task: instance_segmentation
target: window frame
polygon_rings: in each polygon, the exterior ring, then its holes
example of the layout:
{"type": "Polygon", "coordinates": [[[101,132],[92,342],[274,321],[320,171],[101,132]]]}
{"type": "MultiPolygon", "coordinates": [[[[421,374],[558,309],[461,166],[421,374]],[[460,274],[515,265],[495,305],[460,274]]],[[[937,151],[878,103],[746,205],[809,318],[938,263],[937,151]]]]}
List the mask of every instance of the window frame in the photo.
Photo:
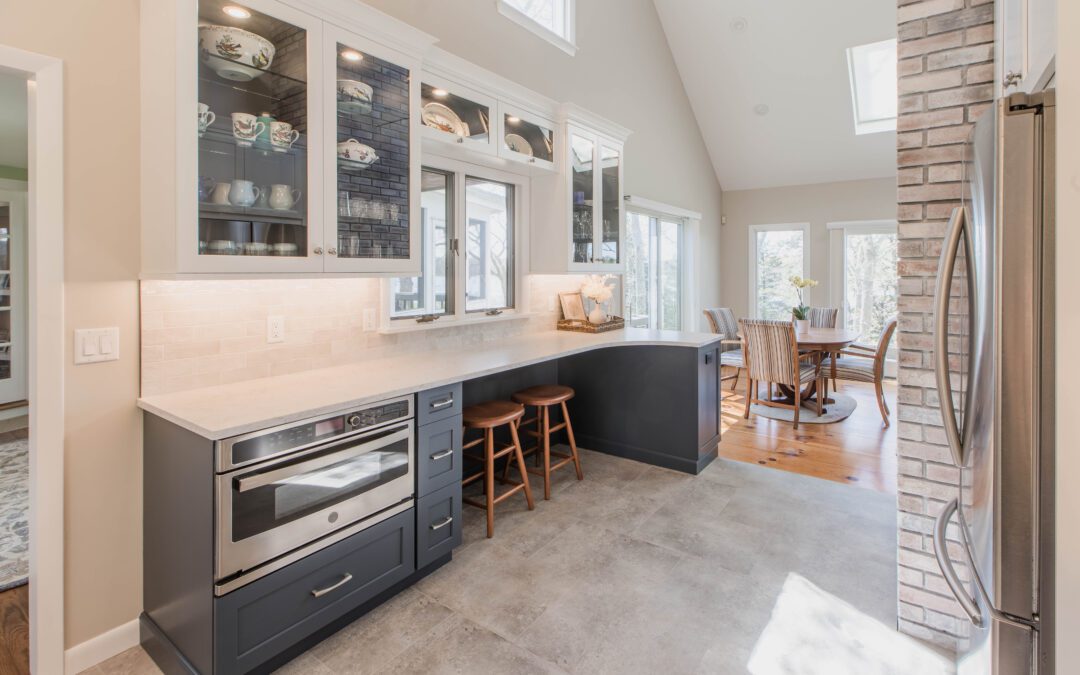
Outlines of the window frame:
{"type": "MultiPolygon", "coordinates": [[[[885,132],[896,131],[899,111],[892,117],[887,118],[863,119],[860,113],[858,89],[859,82],[856,76],[855,50],[888,42],[892,42],[895,54],[897,43],[896,37],[884,40],[856,45],[846,48],[846,55],[848,68],[849,82],[851,92],[853,116],[856,135],[860,135],[885,132]]],[[[895,76],[892,81],[896,82],[895,76]]]]}
{"type": "MultiPolygon", "coordinates": [[[[389,321],[415,320],[419,317],[433,314],[431,307],[427,305],[429,284],[424,278],[424,273],[434,270],[435,256],[429,241],[431,238],[427,231],[420,231],[419,236],[421,269],[418,275],[396,275],[388,280],[390,296],[386,311],[389,321]],[[410,278],[418,278],[418,285],[424,295],[426,310],[394,315],[390,308],[394,302],[393,279],[410,278]]],[[[446,282],[447,290],[446,310],[436,316],[452,315],[456,307],[456,263],[452,248],[457,233],[456,212],[456,187],[457,173],[427,166],[421,168],[421,177],[425,172],[443,174],[447,179],[448,189],[449,217],[446,224],[447,268],[446,282]]],[[[425,222],[426,209],[422,206],[424,197],[421,195],[420,205],[421,225],[425,222]]],[[[434,301],[433,287],[430,300],[434,301]]]]}
{"type": "MultiPolygon", "coordinates": [[[[529,223],[529,176],[514,172],[435,155],[427,155],[422,163],[422,170],[440,171],[451,175],[452,189],[452,239],[454,252],[451,267],[453,295],[450,301],[451,310],[432,321],[418,323],[417,319],[425,315],[390,317],[393,300],[392,277],[383,278],[381,285],[379,316],[379,333],[387,334],[444,328],[456,326],[525,319],[530,316],[527,286],[523,281],[528,259],[529,223]],[[502,308],[497,315],[486,315],[487,310],[466,311],[467,283],[465,257],[465,230],[462,224],[467,223],[466,178],[472,178],[507,184],[514,188],[511,203],[513,225],[511,233],[511,258],[508,264],[509,285],[512,302],[510,307],[502,308]]],[[[420,256],[427,256],[426,251],[422,250],[420,256]]]]}
{"type": "Polygon", "coordinates": [[[576,0],[553,0],[557,7],[561,6],[563,33],[561,34],[539,23],[529,16],[504,0],[496,0],[497,11],[503,16],[550,43],[569,55],[574,56],[577,50],[576,39],[576,0]]]}
{"type": "MultiPolygon", "coordinates": [[[[701,309],[698,300],[698,285],[697,272],[699,261],[699,248],[700,228],[703,217],[701,213],[635,195],[627,195],[624,199],[622,222],[623,228],[623,261],[628,254],[626,235],[630,214],[635,214],[660,221],[677,222],[681,225],[680,258],[680,331],[697,331],[701,328],[699,320],[701,309]]],[[[626,314],[626,288],[625,277],[628,272],[624,270],[623,275],[622,289],[623,297],[619,299],[626,314]]]]}
{"type": "Polygon", "coordinates": [[[748,316],[759,319],[757,284],[758,277],[757,256],[757,241],[759,232],[780,231],[801,231],[803,235],[803,259],[801,276],[807,276],[811,260],[810,253],[811,244],[809,222],[800,223],[762,224],[749,225],[748,250],[749,255],[748,266],[749,273],[748,280],[749,309],[748,316]]]}

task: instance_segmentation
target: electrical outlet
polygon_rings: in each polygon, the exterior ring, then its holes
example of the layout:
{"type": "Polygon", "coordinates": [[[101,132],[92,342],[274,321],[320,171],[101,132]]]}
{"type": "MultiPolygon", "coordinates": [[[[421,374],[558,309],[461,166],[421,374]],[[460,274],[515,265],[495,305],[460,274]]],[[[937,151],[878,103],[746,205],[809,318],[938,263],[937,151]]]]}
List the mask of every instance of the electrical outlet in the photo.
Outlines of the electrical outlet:
{"type": "Polygon", "coordinates": [[[376,330],[376,313],[374,309],[370,308],[363,309],[363,332],[370,332],[376,330]]]}
{"type": "Polygon", "coordinates": [[[285,321],[283,316],[268,316],[267,321],[267,343],[280,343],[285,341],[285,321]]]}

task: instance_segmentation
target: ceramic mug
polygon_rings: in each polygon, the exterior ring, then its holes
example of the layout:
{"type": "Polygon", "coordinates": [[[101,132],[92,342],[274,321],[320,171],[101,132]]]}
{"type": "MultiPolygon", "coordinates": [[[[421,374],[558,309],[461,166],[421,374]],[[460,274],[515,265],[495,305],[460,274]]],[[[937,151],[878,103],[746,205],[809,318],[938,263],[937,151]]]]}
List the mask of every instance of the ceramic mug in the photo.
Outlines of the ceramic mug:
{"type": "Polygon", "coordinates": [[[261,191],[251,181],[247,180],[236,179],[232,181],[228,193],[228,202],[235,206],[248,207],[253,205],[256,201],[261,191]]]}
{"type": "Polygon", "coordinates": [[[230,183],[224,182],[217,182],[214,186],[210,194],[210,199],[211,203],[221,205],[226,205],[230,204],[229,198],[230,188],[230,183]]]}
{"type": "Polygon", "coordinates": [[[270,189],[269,204],[272,209],[279,210],[289,210],[300,200],[301,192],[295,189],[292,189],[290,185],[280,184],[273,184],[270,189]]]}
{"type": "Polygon", "coordinates": [[[255,140],[265,129],[265,124],[249,113],[235,112],[231,114],[232,120],[232,132],[237,144],[244,147],[248,147],[252,145],[255,140]]]}
{"type": "Polygon", "coordinates": [[[207,104],[200,102],[198,104],[198,132],[200,137],[204,134],[206,130],[216,119],[216,115],[212,112],[207,104]]]}
{"type": "Polygon", "coordinates": [[[277,152],[287,152],[290,147],[299,139],[300,133],[294,129],[289,122],[275,121],[270,124],[270,140],[273,150],[277,152]]]}

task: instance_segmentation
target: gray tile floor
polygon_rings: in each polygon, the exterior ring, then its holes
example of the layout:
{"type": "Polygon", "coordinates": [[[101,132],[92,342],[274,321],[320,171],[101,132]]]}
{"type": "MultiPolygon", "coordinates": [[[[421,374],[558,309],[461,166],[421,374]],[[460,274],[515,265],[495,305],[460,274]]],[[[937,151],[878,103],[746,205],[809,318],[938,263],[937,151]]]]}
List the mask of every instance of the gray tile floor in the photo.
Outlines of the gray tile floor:
{"type": "MultiPolygon", "coordinates": [[[[309,651],[278,672],[293,673],[743,673],[788,581],[795,574],[854,609],[848,614],[895,626],[895,502],[891,495],[741,463],[719,460],[695,477],[584,450],[585,481],[577,483],[570,468],[559,472],[552,500],[545,503],[536,480],[537,510],[527,512],[523,499],[512,498],[498,507],[495,538],[485,539],[482,510],[465,507],[464,542],[451,563],[309,651]]],[[[145,654],[135,648],[91,670],[94,675],[157,673],[145,654]]],[[[775,672],[816,673],[813,666],[775,672]]]]}

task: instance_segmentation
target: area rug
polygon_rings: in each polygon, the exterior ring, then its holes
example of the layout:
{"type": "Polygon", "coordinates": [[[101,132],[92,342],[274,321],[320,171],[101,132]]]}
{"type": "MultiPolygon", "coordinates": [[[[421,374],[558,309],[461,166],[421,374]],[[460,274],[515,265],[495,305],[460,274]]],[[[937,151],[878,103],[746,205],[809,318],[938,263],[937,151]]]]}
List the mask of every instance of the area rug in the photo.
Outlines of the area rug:
{"type": "Polygon", "coordinates": [[[28,516],[29,494],[28,439],[19,439],[0,444],[0,591],[26,583],[28,579],[29,559],[29,535],[28,516]]]}
{"type": "MultiPolygon", "coordinates": [[[[851,415],[857,406],[856,400],[852,397],[839,393],[830,393],[830,397],[835,401],[825,405],[827,412],[819,417],[816,412],[816,404],[804,405],[800,412],[799,423],[822,424],[839,422],[851,415]]],[[[776,420],[792,422],[794,418],[794,410],[784,408],[775,408],[758,404],[752,404],[750,413],[776,420]]]]}
{"type": "Polygon", "coordinates": [[[847,602],[825,591],[798,574],[790,573],[772,610],[770,620],[754,646],[747,668],[754,675],[950,675],[956,671],[951,660],[916,639],[904,635],[863,613],[847,602]]]}

